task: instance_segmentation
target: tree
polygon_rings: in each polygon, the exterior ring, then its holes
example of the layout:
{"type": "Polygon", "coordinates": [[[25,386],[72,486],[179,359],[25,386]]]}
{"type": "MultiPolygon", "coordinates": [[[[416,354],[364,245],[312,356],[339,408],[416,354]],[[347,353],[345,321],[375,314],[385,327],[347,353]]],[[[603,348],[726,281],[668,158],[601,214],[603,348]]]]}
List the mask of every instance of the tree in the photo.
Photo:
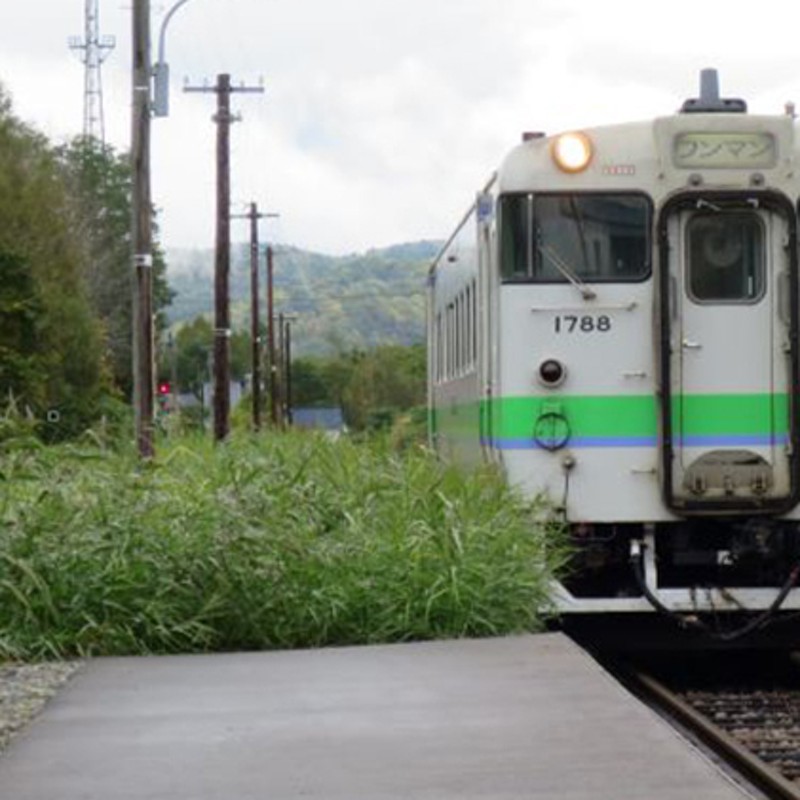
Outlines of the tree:
{"type": "MultiPolygon", "coordinates": [[[[179,390],[190,392],[202,400],[203,385],[209,381],[213,348],[213,328],[208,319],[198,315],[195,319],[179,328],[173,338],[175,350],[175,372],[179,390]]],[[[251,371],[250,335],[244,331],[232,334],[230,343],[231,349],[231,380],[244,380],[251,371]]],[[[162,369],[161,378],[168,378],[168,369],[162,369]]]]}
{"type": "Polygon", "coordinates": [[[23,260],[7,253],[0,253],[0,334],[0,388],[4,399],[10,394],[19,397],[27,396],[29,402],[41,406],[45,402],[44,391],[46,377],[37,358],[38,341],[37,322],[43,311],[41,302],[36,292],[31,273],[23,260]]]}
{"type": "Polygon", "coordinates": [[[42,418],[47,410],[57,410],[61,416],[59,427],[43,429],[48,437],[59,438],[81,432],[98,415],[99,403],[108,385],[101,355],[101,332],[89,303],[83,272],[82,254],[70,222],[70,201],[57,158],[45,139],[14,117],[9,98],[0,87],[0,265],[3,269],[2,308],[11,314],[0,330],[0,350],[3,355],[3,369],[0,373],[0,399],[14,393],[17,402],[42,418]]]}
{"type": "Polygon", "coordinates": [[[380,419],[390,421],[400,412],[426,403],[426,354],[424,344],[407,347],[399,345],[383,345],[370,350],[353,350],[330,359],[308,357],[294,360],[292,366],[293,397],[295,406],[335,406],[341,408],[348,426],[355,430],[363,430],[380,419]]]}
{"type": "Polygon", "coordinates": [[[298,407],[323,407],[340,406],[339,399],[335,393],[335,387],[331,380],[331,373],[328,367],[329,360],[316,357],[306,357],[292,360],[292,391],[294,405],[298,407]]]}
{"type": "Polygon", "coordinates": [[[369,427],[371,417],[391,420],[396,413],[426,403],[426,356],[424,344],[407,347],[399,345],[383,345],[368,351],[351,354],[349,358],[350,366],[349,377],[342,390],[341,401],[346,421],[354,430],[369,427]]]}
{"type": "Polygon", "coordinates": [[[249,332],[245,331],[234,331],[230,340],[230,365],[231,379],[241,381],[252,372],[251,338],[249,332]]]}
{"type": "Polygon", "coordinates": [[[191,322],[181,327],[174,336],[176,367],[176,375],[179,388],[184,391],[191,392],[198,400],[202,399],[203,385],[209,380],[210,362],[213,343],[213,331],[210,322],[202,316],[198,316],[191,322]]]}
{"type": "MultiPolygon", "coordinates": [[[[108,409],[108,397],[130,394],[132,386],[132,271],[130,246],[131,174],[129,159],[92,138],[79,138],[59,149],[14,116],[9,96],[0,89],[0,346],[0,404],[12,393],[17,406],[27,407],[40,419],[51,410],[50,419],[61,417],[57,427],[42,427],[47,438],[64,438],[81,432],[108,409]]],[[[154,307],[161,310],[170,300],[163,255],[157,245],[154,254],[154,307]]]]}
{"type": "MultiPolygon", "coordinates": [[[[132,208],[132,173],[128,156],[116,153],[113,148],[91,137],[79,137],[57,151],[71,198],[70,207],[71,225],[81,247],[85,278],[93,310],[102,324],[105,346],[105,355],[115,386],[129,399],[132,393],[133,278],[130,231],[132,208]]],[[[166,265],[162,250],[156,241],[154,248],[153,279],[153,308],[158,313],[156,331],[163,332],[165,325],[162,313],[172,296],[166,281],[166,265]]],[[[158,229],[153,211],[154,233],[158,229]]]]}

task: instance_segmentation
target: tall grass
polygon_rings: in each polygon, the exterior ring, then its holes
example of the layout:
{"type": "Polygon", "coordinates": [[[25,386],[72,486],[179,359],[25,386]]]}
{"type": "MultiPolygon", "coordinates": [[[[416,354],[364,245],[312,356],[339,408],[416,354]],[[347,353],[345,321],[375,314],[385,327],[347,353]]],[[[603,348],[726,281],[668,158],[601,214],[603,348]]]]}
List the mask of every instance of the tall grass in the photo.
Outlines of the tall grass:
{"type": "Polygon", "coordinates": [[[431,455],[415,448],[398,455],[382,445],[359,445],[300,435],[242,438],[217,448],[197,438],[161,450],[158,461],[143,467],[130,455],[110,453],[98,447],[8,448],[0,456],[0,657],[27,659],[93,654],[163,653],[314,646],[501,634],[540,627],[540,610],[547,607],[547,579],[563,560],[563,548],[533,518],[533,511],[490,473],[468,476],[441,467],[431,455]]]}

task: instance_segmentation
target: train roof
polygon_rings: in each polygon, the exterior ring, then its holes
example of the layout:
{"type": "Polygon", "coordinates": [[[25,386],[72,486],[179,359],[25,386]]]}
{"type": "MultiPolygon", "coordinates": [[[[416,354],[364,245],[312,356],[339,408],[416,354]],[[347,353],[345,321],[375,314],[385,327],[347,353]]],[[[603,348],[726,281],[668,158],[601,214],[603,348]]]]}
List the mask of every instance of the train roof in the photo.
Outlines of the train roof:
{"type": "Polygon", "coordinates": [[[741,185],[743,170],[759,176],[753,184],[786,189],[788,184],[794,184],[798,154],[795,120],[789,115],[756,115],[733,113],[691,113],[594,128],[524,141],[508,153],[498,172],[497,191],[501,193],[530,191],[613,190],[671,191],[686,186],[691,176],[693,185],[705,184],[709,186],[741,185]],[[575,133],[585,137],[591,145],[591,159],[581,171],[566,171],[555,162],[554,151],[561,136],[575,133]]]}
{"type": "Polygon", "coordinates": [[[686,100],[678,113],[649,120],[590,128],[547,137],[542,134],[524,135],[522,143],[509,152],[498,171],[497,191],[502,192],[637,189],[657,193],[685,187],[690,177],[692,185],[741,186],[743,170],[754,174],[753,184],[785,189],[793,184],[798,152],[793,107],[781,115],[750,115],[744,99],[720,97],[716,70],[704,70],[701,74],[700,96],[686,100]],[[559,164],[558,149],[569,136],[577,142],[574,147],[589,147],[586,163],[579,166],[559,164]]]}

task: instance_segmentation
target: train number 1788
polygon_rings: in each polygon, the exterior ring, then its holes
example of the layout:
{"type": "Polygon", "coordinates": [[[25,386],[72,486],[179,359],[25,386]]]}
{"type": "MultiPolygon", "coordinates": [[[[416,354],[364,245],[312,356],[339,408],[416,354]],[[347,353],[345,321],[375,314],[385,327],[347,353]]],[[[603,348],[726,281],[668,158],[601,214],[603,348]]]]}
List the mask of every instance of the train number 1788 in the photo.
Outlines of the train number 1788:
{"type": "Polygon", "coordinates": [[[607,315],[557,315],[554,319],[554,329],[556,334],[567,333],[604,333],[610,331],[612,326],[612,319],[607,315]]]}

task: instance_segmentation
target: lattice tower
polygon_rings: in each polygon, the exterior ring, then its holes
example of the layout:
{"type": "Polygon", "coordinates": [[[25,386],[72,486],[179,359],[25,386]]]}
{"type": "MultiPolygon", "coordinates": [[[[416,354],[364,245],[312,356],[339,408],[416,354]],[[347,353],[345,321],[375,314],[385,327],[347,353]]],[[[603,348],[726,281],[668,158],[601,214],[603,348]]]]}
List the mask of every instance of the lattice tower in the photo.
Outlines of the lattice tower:
{"type": "Polygon", "coordinates": [[[71,49],[78,51],[85,67],[84,76],[83,134],[87,137],[92,137],[104,143],[105,138],[101,66],[115,46],[115,38],[111,36],[101,36],[99,32],[99,0],[85,0],[85,28],[83,37],[70,37],[68,41],[71,49]]]}

